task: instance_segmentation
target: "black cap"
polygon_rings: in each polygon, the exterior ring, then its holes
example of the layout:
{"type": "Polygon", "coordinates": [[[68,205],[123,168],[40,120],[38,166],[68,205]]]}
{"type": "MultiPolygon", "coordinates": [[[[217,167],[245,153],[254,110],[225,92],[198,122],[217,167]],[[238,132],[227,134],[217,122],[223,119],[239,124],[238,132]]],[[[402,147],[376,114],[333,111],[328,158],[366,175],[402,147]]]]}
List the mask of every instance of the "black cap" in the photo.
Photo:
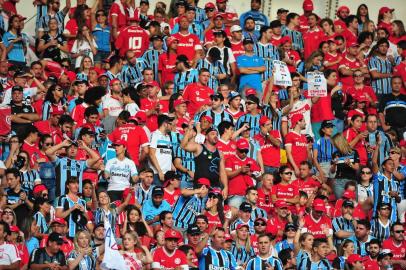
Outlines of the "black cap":
{"type": "Polygon", "coordinates": [[[76,86],[80,84],[84,84],[88,85],[88,82],[85,80],[75,80],[73,83],[74,86],[76,86]]]}
{"type": "Polygon", "coordinates": [[[83,129],[82,127],[79,133],[79,139],[80,137],[81,136],[86,135],[95,136],[95,132],[91,129],[87,127],[83,127],[83,129]]]}
{"type": "Polygon", "coordinates": [[[18,91],[23,92],[24,91],[23,87],[16,85],[12,87],[12,92],[18,91]]]}
{"type": "Polygon", "coordinates": [[[284,8],[280,8],[277,10],[277,14],[284,13],[284,12],[288,12],[290,11],[284,8]]]}
{"type": "Polygon", "coordinates": [[[26,72],[21,70],[17,70],[14,74],[13,76],[14,78],[21,77],[27,77],[27,73],[26,72]]]}
{"type": "Polygon", "coordinates": [[[100,222],[96,224],[93,230],[94,232],[97,228],[102,227],[104,228],[104,222],[100,222]]]}
{"type": "Polygon", "coordinates": [[[200,235],[202,233],[198,226],[196,225],[192,225],[190,226],[189,226],[187,230],[187,234],[192,235],[200,235]]]}
{"type": "Polygon", "coordinates": [[[324,120],[321,125],[321,129],[328,127],[333,127],[335,126],[332,120],[324,120]]]}
{"type": "Polygon", "coordinates": [[[243,45],[250,44],[254,44],[254,40],[252,38],[248,37],[246,38],[244,38],[243,43],[243,45]]]}
{"type": "Polygon", "coordinates": [[[354,208],[354,202],[350,200],[345,200],[342,205],[342,207],[349,207],[354,208]]]}
{"type": "Polygon", "coordinates": [[[378,209],[384,208],[385,207],[389,207],[387,208],[392,209],[392,207],[390,203],[381,203],[378,205],[378,209]]]}
{"type": "Polygon", "coordinates": [[[176,118],[172,117],[171,117],[165,114],[161,114],[159,115],[158,116],[158,123],[169,122],[171,122],[176,118]]]}
{"type": "Polygon", "coordinates": [[[208,54],[211,58],[213,61],[220,60],[221,58],[221,53],[219,49],[215,47],[211,47],[208,52],[208,54]]]}
{"type": "Polygon", "coordinates": [[[296,229],[298,229],[297,226],[293,223],[287,223],[285,226],[284,230],[286,231],[290,229],[298,230],[296,229]]]}
{"type": "Polygon", "coordinates": [[[247,101],[250,101],[256,103],[259,107],[260,103],[259,98],[253,95],[249,95],[247,98],[247,101]]]}
{"type": "Polygon", "coordinates": [[[165,181],[173,179],[180,179],[181,177],[181,175],[174,171],[167,171],[164,176],[165,181]]]}
{"type": "Polygon", "coordinates": [[[248,202],[244,202],[240,205],[239,210],[240,210],[244,212],[252,212],[252,207],[248,202]]]}
{"type": "Polygon", "coordinates": [[[281,27],[282,25],[280,21],[278,20],[273,20],[270,24],[270,28],[274,29],[273,28],[281,27]]]}
{"type": "Polygon", "coordinates": [[[152,190],[152,196],[156,196],[158,195],[162,196],[164,195],[164,191],[162,187],[159,187],[155,186],[152,190]]]}
{"type": "Polygon", "coordinates": [[[210,132],[214,131],[218,133],[218,130],[216,128],[212,127],[211,127],[206,130],[206,134],[207,136],[210,132]]]}
{"type": "Polygon", "coordinates": [[[196,11],[196,8],[193,6],[190,5],[186,6],[186,11],[196,11]]]}
{"type": "Polygon", "coordinates": [[[222,35],[223,37],[227,37],[227,35],[225,31],[223,30],[215,30],[217,31],[213,31],[213,35],[215,36],[222,35]]]}
{"type": "Polygon", "coordinates": [[[155,40],[159,40],[163,41],[163,37],[160,35],[154,35],[150,37],[150,40],[151,42],[155,40]]]}
{"type": "Polygon", "coordinates": [[[215,94],[210,95],[210,97],[212,100],[216,99],[220,99],[222,102],[224,99],[223,95],[222,95],[219,93],[216,94],[215,94]]]}
{"type": "Polygon", "coordinates": [[[147,0],[140,0],[140,6],[143,2],[144,3],[149,5],[149,1],[147,0]]]}
{"type": "Polygon", "coordinates": [[[393,255],[394,254],[390,251],[392,250],[387,249],[383,249],[383,251],[382,249],[377,258],[378,262],[379,261],[383,259],[387,256],[390,256],[392,259],[393,255]]]}
{"type": "Polygon", "coordinates": [[[57,242],[58,244],[62,244],[66,241],[62,238],[64,237],[60,234],[55,232],[51,232],[53,233],[49,234],[48,238],[48,242],[57,242]]]}
{"type": "Polygon", "coordinates": [[[185,6],[186,7],[187,6],[187,2],[183,0],[178,0],[180,1],[177,1],[175,5],[178,6],[185,6]]]}

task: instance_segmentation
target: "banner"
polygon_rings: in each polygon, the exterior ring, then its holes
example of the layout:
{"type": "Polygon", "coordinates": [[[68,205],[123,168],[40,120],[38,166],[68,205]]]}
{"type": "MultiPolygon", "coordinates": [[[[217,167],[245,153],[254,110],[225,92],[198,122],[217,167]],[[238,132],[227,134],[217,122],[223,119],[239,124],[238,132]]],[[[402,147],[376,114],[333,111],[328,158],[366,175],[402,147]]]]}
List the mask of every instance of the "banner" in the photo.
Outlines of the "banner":
{"type": "Polygon", "coordinates": [[[284,87],[291,86],[292,86],[292,82],[289,70],[285,62],[284,62],[277,60],[273,60],[274,72],[273,77],[274,75],[274,84],[277,85],[284,87]]]}
{"type": "Polygon", "coordinates": [[[309,72],[305,75],[307,76],[308,90],[308,96],[313,97],[326,97],[327,95],[327,82],[325,78],[323,73],[319,72],[309,72]]]}
{"type": "Polygon", "coordinates": [[[102,262],[100,266],[102,270],[124,270],[128,269],[123,257],[120,253],[110,224],[107,217],[104,219],[105,237],[105,248],[104,257],[102,262]]]}
{"type": "Polygon", "coordinates": [[[10,134],[11,130],[11,107],[9,106],[1,106],[0,109],[0,135],[3,136],[7,136],[10,134]]]}

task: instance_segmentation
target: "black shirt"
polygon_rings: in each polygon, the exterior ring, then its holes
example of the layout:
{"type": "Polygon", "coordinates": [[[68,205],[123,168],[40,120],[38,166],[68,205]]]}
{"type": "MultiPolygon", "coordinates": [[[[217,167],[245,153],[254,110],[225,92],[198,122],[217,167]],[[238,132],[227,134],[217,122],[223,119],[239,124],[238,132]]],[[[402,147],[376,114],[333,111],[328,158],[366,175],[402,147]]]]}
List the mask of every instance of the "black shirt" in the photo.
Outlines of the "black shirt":
{"type": "Polygon", "coordinates": [[[211,187],[220,187],[219,175],[220,161],[220,154],[217,149],[213,152],[209,151],[203,144],[202,146],[202,150],[200,154],[194,158],[195,163],[195,167],[194,182],[197,183],[198,178],[206,178],[210,180],[211,187]]]}
{"type": "MultiPolygon", "coordinates": [[[[51,46],[45,49],[43,53],[43,58],[50,58],[55,61],[59,62],[61,59],[61,51],[57,46],[51,46]]],[[[58,43],[58,44],[62,46],[63,45],[67,42],[64,36],[60,34],[59,33],[56,37],[52,37],[47,33],[40,39],[46,42],[44,43],[46,44],[52,41],[52,40],[56,40],[58,43]]]]}
{"type": "Polygon", "coordinates": [[[385,113],[385,121],[389,126],[397,128],[401,128],[406,126],[406,116],[405,118],[406,110],[406,95],[399,94],[401,95],[396,96],[392,94],[388,94],[383,96],[381,102],[380,100],[379,112],[385,113]]]}
{"type": "Polygon", "coordinates": [[[332,154],[333,161],[336,158],[338,158],[338,161],[336,170],[336,174],[335,178],[344,179],[348,179],[355,180],[356,178],[356,174],[354,170],[349,166],[345,163],[345,160],[349,158],[352,163],[358,163],[360,162],[358,152],[355,150],[353,150],[353,153],[349,155],[345,154],[343,154],[337,151],[332,154]]]}
{"type": "MultiPolygon", "coordinates": [[[[34,250],[31,255],[30,258],[29,265],[29,269],[32,264],[42,264],[53,263],[57,263],[61,266],[65,266],[66,262],[64,254],[62,251],[58,251],[58,253],[52,256],[47,253],[45,247],[43,248],[39,248],[34,250]]],[[[46,268],[47,270],[50,268],[46,268]]]]}
{"type": "MultiPolygon", "coordinates": [[[[23,104],[24,105],[17,105],[12,102],[14,101],[11,101],[10,104],[11,110],[11,114],[16,115],[14,114],[29,113],[33,113],[35,112],[32,106],[23,104]]],[[[28,126],[32,125],[31,123],[27,124],[21,124],[13,122],[11,122],[11,127],[12,131],[16,132],[16,134],[23,134],[25,128],[28,126]]]]}

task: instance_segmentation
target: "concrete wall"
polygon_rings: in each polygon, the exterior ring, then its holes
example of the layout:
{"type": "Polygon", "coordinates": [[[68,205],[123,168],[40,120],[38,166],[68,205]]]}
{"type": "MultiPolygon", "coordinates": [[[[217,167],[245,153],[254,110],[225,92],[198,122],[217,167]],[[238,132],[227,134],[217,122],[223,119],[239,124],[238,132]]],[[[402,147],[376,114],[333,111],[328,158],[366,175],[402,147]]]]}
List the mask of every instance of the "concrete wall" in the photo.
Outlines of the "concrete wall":
{"type": "MultiPolygon", "coordinates": [[[[376,21],[379,9],[381,7],[385,5],[392,8],[395,8],[395,18],[403,20],[406,25],[406,0],[388,0],[384,1],[368,0],[313,0],[315,8],[315,11],[319,16],[324,17],[328,16],[333,17],[338,6],[347,5],[350,9],[352,13],[355,13],[358,6],[363,3],[368,4],[371,19],[376,21]],[[329,4],[332,7],[329,9],[329,4]]],[[[264,13],[270,16],[271,20],[276,18],[276,10],[282,7],[294,12],[301,14],[303,13],[302,8],[302,0],[263,0],[264,13]]],[[[32,0],[20,0],[17,7],[18,12],[29,18],[33,19],[27,20],[26,31],[28,33],[34,33],[35,25],[35,18],[32,18],[36,13],[36,9],[32,4],[32,0]]],[[[249,10],[250,6],[250,0],[229,0],[228,3],[240,14],[244,11],[249,10]]],[[[169,6],[170,0],[150,0],[151,6],[151,12],[156,2],[161,1],[166,2],[169,6]]],[[[199,6],[203,7],[209,0],[201,0],[199,2],[199,6]]],[[[88,4],[90,5],[94,4],[94,0],[87,0],[88,4]]],[[[72,0],[72,5],[76,5],[76,0],[72,0]]],[[[61,0],[62,6],[64,5],[64,0],[61,0]]],[[[210,0],[212,2],[216,0],[210,0]]]]}

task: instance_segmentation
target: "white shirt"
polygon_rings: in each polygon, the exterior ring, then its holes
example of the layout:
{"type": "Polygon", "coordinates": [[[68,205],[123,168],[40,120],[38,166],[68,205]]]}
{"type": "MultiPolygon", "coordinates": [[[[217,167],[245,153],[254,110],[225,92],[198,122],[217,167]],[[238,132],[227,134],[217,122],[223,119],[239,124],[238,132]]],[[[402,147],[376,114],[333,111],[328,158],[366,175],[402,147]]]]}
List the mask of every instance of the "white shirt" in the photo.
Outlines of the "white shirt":
{"type": "Polygon", "coordinates": [[[312,103],[311,99],[305,99],[303,100],[299,100],[294,103],[292,108],[288,115],[289,116],[284,116],[281,121],[285,121],[285,122],[289,120],[288,127],[289,127],[289,131],[293,131],[290,127],[290,120],[294,114],[302,114],[304,119],[306,123],[306,129],[301,131],[301,134],[307,134],[311,136],[312,137],[314,137],[311,124],[311,108],[313,104],[312,103]]]}
{"type": "MultiPolygon", "coordinates": [[[[35,97],[35,96],[37,93],[37,87],[25,87],[23,90],[23,104],[27,105],[31,105],[31,97],[35,97]]],[[[10,104],[12,95],[12,88],[9,88],[5,90],[4,97],[2,104],[2,105],[6,105],[10,104]]]]}
{"type": "Polygon", "coordinates": [[[108,110],[109,114],[108,115],[116,117],[120,114],[123,109],[122,103],[118,100],[114,98],[113,98],[109,93],[103,101],[102,100],[102,105],[103,111],[106,110],[108,110]]]}
{"type": "MultiPolygon", "coordinates": [[[[93,53],[91,49],[90,44],[86,41],[78,42],[78,40],[75,40],[71,50],[72,53],[76,54],[82,51],[86,52],[86,55],[90,57],[92,60],[93,63],[94,59],[93,53]]],[[[76,57],[75,68],[80,68],[81,63],[83,58],[83,56],[76,57]]],[[[94,39],[93,38],[92,42],[95,48],[97,48],[97,45],[94,39]]]]}
{"type": "Polygon", "coordinates": [[[125,110],[129,112],[131,116],[134,116],[139,110],[140,112],[140,109],[138,105],[134,102],[135,103],[130,103],[125,106],[125,110]]]}
{"type": "MultiPolygon", "coordinates": [[[[169,135],[165,135],[160,132],[162,131],[157,130],[152,133],[150,147],[156,149],[155,155],[161,169],[164,174],[168,171],[171,170],[172,164],[172,143],[171,143],[169,135]]],[[[149,165],[153,170],[156,175],[158,173],[157,169],[153,166],[151,162],[149,160],[149,165]]]]}
{"type": "Polygon", "coordinates": [[[107,161],[106,165],[105,170],[110,176],[108,187],[108,191],[115,190],[123,190],[130,186],[130,178],[134,176],[138,175],[137,169],[135,163],[131,160],[127,158],[121,161],[116,158],[107,161]]]}
{"type": "Polygon", "coordinates": [[[0,245],[0,265],[10,265],[16,262],[21,260],[17,247],[13,244],[3,243],[4,244],[0,245]]]}

